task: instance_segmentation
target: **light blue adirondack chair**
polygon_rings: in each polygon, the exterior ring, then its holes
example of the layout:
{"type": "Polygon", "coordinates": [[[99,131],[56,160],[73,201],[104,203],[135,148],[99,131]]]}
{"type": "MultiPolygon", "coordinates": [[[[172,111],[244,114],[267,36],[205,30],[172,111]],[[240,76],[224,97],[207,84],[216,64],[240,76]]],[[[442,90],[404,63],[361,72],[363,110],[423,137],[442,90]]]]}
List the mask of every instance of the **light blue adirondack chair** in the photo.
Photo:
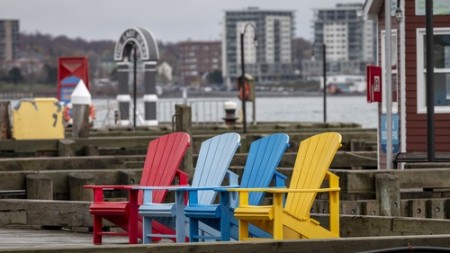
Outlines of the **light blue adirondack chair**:
{"type": "MultiPolygon", "coordinates": [[[[184,242],[186,237],[186,224],[187,220],[184,215],[184,211],[186,190],[182,187],[177,187],[137,187],[135,188],[144,190],[144,200],[139,209],[139,213],[143,218],[143,243],[150,243],[152,238],[170,238],[175,237],[177,242],[184,242]],[[176,231],[176,235],[170,235],[152,234],[151,231],[152,218],[171,226],[175,226],[176,231]],[[175,191],[175,203],[152,203],[152,196],[157,190],[164,190],[175,191]]],[[[211,138],[202,142],[199,153],[191,186],[194,187],[217,187],[221,186],[227,174],[230,176],[229,181],[230,185],[238,186],[238,179],[236,175],[228,170],[236,151],[240,144],[240,135],[236,133],[225,133],[211,138]]],[[[216,196],[215,191],[203,191],[198,196],[197,202],[207,205],[213,203],[216,196]]]]}
{"type": "MultiPolygon", "coordinates": [[[[238,238],[237,220],[233,217],[233,211],[237,204],[235,197],[228,192],[223,187],[214,189],[220,193],[220,204],[205,204],[197,200],[197,196],[201,196],[205,190],[203,189],[189,189],[189,202],[185,209],[185,214],[189,219],[189,225],[190,241],[195,241],[211,239],[219,239],[225,241],[238,238]],[[209,225],[210,231],[203,229],[201,223],[209,225]],[[217,231],[220,231],[219,238],[217,236],[217,231]],[[216,233],[210,233],[214,229],[216,233]]],[[[285,186],[286,176],[276,171],[276,169],[285,151],[289,145],[289,136],[283,133],[277,133],[265,137],[252,142],[245,165],[241,182],[239,187],[250,188],[268,187],[273,180],[275,180],[275,185],[281,187],[285,186]]],[[[256,237],[268,237],[267,233],[255,227],[249,227],[250,233],[256,237]]],[[[261,203],[264,196],[260,193],[251,193],[249,203],[261,203]]]]}

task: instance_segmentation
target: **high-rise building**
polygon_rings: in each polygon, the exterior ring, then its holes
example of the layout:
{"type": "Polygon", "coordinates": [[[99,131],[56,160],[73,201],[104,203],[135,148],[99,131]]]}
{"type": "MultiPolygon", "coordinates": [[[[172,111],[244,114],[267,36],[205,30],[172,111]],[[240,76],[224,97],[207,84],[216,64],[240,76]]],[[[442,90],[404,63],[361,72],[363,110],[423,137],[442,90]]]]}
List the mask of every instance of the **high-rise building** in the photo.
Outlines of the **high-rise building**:
{"type": "Polygon", "coordinates": [[[0,62],[3,62],[15,60],[17,57],[19,42],[19,20],[0,20],[0,62]]]}
{"type": "Polygon", "coordinates": [[[314,58],[310,61],[304,61],[303,68],[303,73],[305,76],[318,75],[321,73],[321,63],[317,63],[323,59],[323,48],[321,45],[325,44],[326,50],[327,71],[331,74],[360,74],[364,73],[366,64],[375,62],[375,50],[376,40],[374,31],[375,25],[372,21],[364,21],[361,15],[363,4],[359,3],[350,3],[348,4],[337,4],[332,8],[318,9],[314,10],[314,18],[313,22],[314,34],[314,58]]]}
{"type": "Polygon", "coordinates": [[[204,80],[203,76],[217,70],[221,70],[221,41],[186,41],[178,43],[180,54],[180,63],[179,76],[181,84],[189,84],[200,85],[204,80]]]}
{"type": "Polygon", "coordinates": [[[244,53],[245,72],[253,76],[258,84],[278,84],[287,83],[295,80],[295,67],[292,60],[292,41],[294,29],[294,15],[293,11],[272,10],[261,10],[255,7],[250,7],[246,9],[234,11],[225,11],[224,34],[222,44],[223,73],[225,82],[229,88],[237,87],[237,79],[241,74],[241,43],[240,38],[242,33],[244,33],[244,41],[243,45],[244,53]]]}

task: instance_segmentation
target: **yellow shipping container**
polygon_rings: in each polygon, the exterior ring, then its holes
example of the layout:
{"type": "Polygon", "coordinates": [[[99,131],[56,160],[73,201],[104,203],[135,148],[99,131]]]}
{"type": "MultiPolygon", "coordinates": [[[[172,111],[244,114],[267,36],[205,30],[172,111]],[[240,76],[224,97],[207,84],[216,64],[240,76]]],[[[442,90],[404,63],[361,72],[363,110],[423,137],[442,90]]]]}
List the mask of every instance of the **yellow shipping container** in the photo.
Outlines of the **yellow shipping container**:
{"type": "Polygon", "coordinates": [[[17,140],[26,139],[64,139],[63,113],[63,109],[59,102],[56,98],[35,98],[33,99],[27,99],[21,100],[13,110],[13,138],[17,140]]]}

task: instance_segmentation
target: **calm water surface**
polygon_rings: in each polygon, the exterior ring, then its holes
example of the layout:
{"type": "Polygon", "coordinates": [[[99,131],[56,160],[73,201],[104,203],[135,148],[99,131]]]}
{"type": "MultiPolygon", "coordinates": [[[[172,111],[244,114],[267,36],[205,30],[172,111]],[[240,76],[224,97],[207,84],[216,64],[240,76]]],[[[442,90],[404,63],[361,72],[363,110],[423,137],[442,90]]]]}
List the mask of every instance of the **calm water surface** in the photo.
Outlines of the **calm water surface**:
{"type": "MultiPolygon", "coordinates": [[[[273,122],[281,121],[286,122],[323,122],[323,97],[318,96],[308,97],[265,97],[257,98],[256,103],[256,121],[273,122]]],[[[370,104],[366,102],[365,96],[327,96],[327,122],[352,122],[361,124],[364,128],[376,128],[377,124],[377,104],[374,103],[370,104]]],[[[234,98],[195,98],[187,100],[187,104],[191,104],[193,117],[193,121],[212,120],[220,121],[225,115],[223,104],[226,101],[235,101],[239,110],[241,108],[241,104],[239,100],[234,98]]],[[[117,101],[114,99],[94,99],[94,103],[97,113],[97,118],[95,122],[95,127],[100,127],[113,124],[113,120],[114,110],[117,110],[117,101]]],[[[181,99],[167,99],[163,98],[158,100],[158,120],[161,122],[169,122],[174,110],[174,105],[186,102],[181,99]]],[[[143,104],[141,100],[137,100],[137,107],[138,114],[137,119],[138,124],[142,121],[143,109],[143,104]]],[[[247,121],[252,122],[252,103],[247,102],[247,121]]],[[[133,114],[131,107],[129,115],[133,114]]]]}

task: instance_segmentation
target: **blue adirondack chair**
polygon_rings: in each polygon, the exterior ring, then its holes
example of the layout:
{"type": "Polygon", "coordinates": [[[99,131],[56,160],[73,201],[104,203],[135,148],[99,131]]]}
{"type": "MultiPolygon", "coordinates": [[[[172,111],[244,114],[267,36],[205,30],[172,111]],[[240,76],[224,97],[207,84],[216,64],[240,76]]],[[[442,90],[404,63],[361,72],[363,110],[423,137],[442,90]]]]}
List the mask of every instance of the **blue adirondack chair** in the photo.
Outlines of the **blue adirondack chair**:
{"type": "MultiPolygon", "coordinates": [[[[219,239],[225,241],[238,238],[237,220],[233,217],[233,211],[237,204],[235,195],[230,195],[224,187],[214,189],[220,193],[220,203],[207,205],[197,200],[198,196],[205,193],[205,189],[189,189],[189,201],[184,211],[189,220],[189,225],[190,241],[196,241],[208,239],[219,239]],[[199,226],[199,222],[209,226],[210,232],[199,226]],[[217,233],[211,233],[211,231],[220,231],[220,237],[217,238],[217,233]]],[[[289,145],[289,136],[283,133],[277,133],[265,137],[252,142],[245,165],[240,187],[251,188],[268,187],[273,180],[275,180],[275,185],[281,187],[285,186],[286,176],[276,171],[276,169],[285,151],[289,145]]],[[[267,233],[262,230],[255,227],[250,227],[250,234],[256,237],[268,237],[267,233]]],[[[251,193],[249,203],[261,203],[264,196],[260,193],[251,193]]]]}
{"type": "MultiPolygon", "coordinates": [[[[152,234],[151,224],[154,219],[176,228],[176,233],[175,237],[177,242],[184,242],[186,237],[185,226],[187,220],[184,215],[185,197],[186,191],[181,187],[135,187],[144,190],[144,198],[143,203],[139,209],[139,213],[143,218],[143,243],[149,243],[153,237],[173,237],[173,235],[152,234]],[[175,203],[156,203],[152,202],[152,194],[161,190],[168,190],[175,191],[175,203]]],[[[236,133],[226,133],[211,138],[202,142],[199,153],[192,182],[192,187],[220,187],[228,173],[230,177],[228,182],[232,185],[237,186],[238,177],[234,173],[230,174],[229,167],[236,151],[240,144],[240,136],[236,133]]],[[[203,191],[198,197],[198,202],[207,205],[213,203],[216,195],[215,191],[203,191]]]]}

